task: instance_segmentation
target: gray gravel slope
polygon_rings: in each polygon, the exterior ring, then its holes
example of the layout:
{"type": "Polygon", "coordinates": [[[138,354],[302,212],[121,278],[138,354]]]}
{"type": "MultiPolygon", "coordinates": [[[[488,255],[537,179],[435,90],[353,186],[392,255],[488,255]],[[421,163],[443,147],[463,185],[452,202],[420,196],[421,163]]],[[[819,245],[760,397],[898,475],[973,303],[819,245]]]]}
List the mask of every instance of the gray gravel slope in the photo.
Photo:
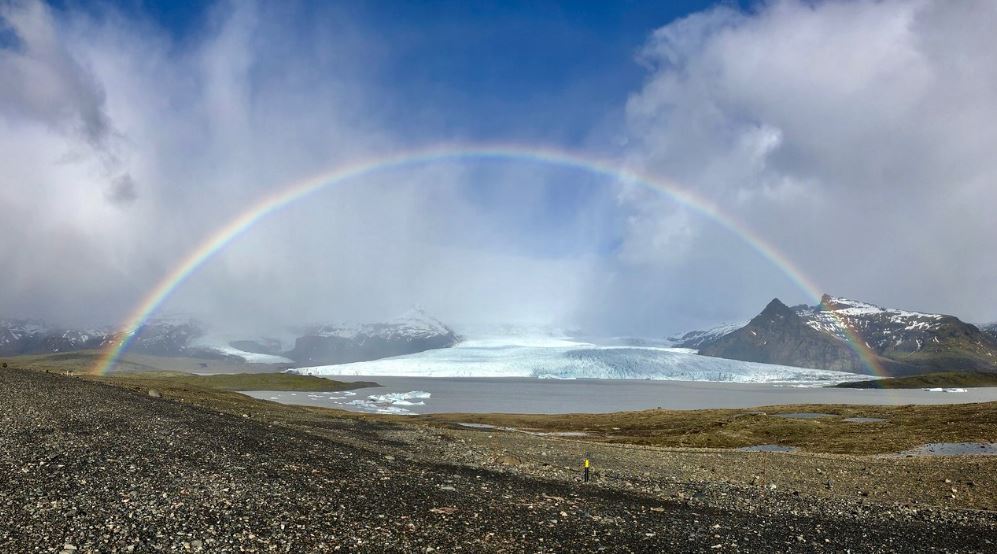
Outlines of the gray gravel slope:
{"type": "Polygon", "coordinates": [[[842,520],[701,509],[627,493],[507,475],[443,464],[408,461],[310,434],[81,380],[31,371],[0,371],[0,552],[59,552],[68,544],[82,551],[255,551],[524,552],[843,551],[987,551],[991,533],[946,523],[912,522],[897,525],[861,526],[842,520]]]}

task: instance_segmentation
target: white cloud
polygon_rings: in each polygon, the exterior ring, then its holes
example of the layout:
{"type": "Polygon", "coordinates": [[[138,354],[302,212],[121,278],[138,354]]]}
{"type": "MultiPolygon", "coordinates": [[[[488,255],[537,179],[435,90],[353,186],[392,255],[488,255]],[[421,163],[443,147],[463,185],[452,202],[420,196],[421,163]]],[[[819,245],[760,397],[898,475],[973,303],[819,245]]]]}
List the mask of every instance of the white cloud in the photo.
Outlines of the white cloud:
{"type": "MultiPolygon", "coordinates": [[[[827,290],[890,304],[957,313],[972,320],[997,316],[997,288],[979,284],[997,282],[997,256],[992,255],[997,220],[984,206],[997,205],[997,159],[992,152],[997,139],[997,107],[997,3],[983,2],[914,1],[771,2],[746,13],[722,6],[671,24],[654,33],[640,57],[650,70],[648,81],[627,103],[631,163],[672,177],[702,193],[758,230],[827,290]]],[[[698,242],[696,249],[709,249],[715,245],[698,242]]],[[[643,241],[644,235],[631,235],[631,242],[643,241]]],[[[668,250],[669,244],[649,246],[668,250]]]]}
{"type": "MultiPolygon", "coordinates": [[[[314,22],[283,6],[242,2],[217,4],[204,27],[179,43],[147,21],[128,19],[116,12],[55,11],[35,1],[6,7],[2,19],[18,40],[0,51],[0,73],[23,78],[0,81],[0,195],[6,212],[0,219],[0,259],[4,259],[5,285],[0,292],[0,316],[40,316],[63,322],[120,321],[158,281],[210,233],[281,186],[353,161],[433,141],[433,131],[399,133],[384,116],[385,88],[368,79],[382,48],[376,33],[360,34],[345,15],[314,22]],[[112,155],[117,171],[108,173],[107,157],[112,155]]],[[[316,195],[262,222],[189,279],[165,307],[247,327],[265,328],[306,321],[382,318],[400,313],[416,302],[451,319],[481,320],[491,314],[553,321],[573,303],[585,262],[518,251],[525,238],[506,236],[504,223],[524,212],[500,197],[487,207],[467,199],[469,176],[456,164],[360,179],[316,195]]]]}

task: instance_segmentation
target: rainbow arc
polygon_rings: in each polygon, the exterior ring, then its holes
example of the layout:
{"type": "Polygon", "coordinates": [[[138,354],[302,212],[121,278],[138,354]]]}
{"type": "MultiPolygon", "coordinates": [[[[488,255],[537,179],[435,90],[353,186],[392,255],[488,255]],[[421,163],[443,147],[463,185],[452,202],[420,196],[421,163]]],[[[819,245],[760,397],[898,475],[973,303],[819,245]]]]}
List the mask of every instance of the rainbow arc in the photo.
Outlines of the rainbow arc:
{"type": "MultiPolygon", "coordinates": [[[[778,268],[805,293],[815,300],[821,299],[821,290],[784,254],[743,222],[708,199],[671,181],[626,168],[616,163],[591,156],[553,149],[507,145],[465,146],[444,145],[372,158],[338,167],[311,177],[280,186],[209,235],[184,257],[145,295],[122,325],[117,340],[105,348],[92,368],[91,373],[102,375],[111,370],[135,338],[141,327],[161,305],[204,264],[260,221],[273,215],[285,207],[320,191],[364,177],[386,172],[448,162],[491,160],[547,165],[576,169],[607,178],[611,182],[621,182],[643,187],[666,195],[681,204],[707,217],[741,238],[745,243],[778,268]]],[[[847,342],[874,375],[886,376],[876,356],[845,319],[835,316],[845,333],[847,342]]]]}

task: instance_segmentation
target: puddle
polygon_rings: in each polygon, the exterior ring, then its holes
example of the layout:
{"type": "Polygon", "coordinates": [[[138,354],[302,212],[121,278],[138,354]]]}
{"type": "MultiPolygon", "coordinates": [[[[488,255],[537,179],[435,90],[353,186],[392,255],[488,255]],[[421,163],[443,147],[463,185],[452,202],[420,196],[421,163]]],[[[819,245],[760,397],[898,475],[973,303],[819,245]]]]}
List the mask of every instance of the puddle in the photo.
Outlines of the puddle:
{"type": "Polygon", "coordinates": [[[801,412],[797,413],[774,414],[775,416],[784,418],[793,419],[818,419],[826,417],[837,417],[833,414],[812,412],[801,412]]]}
{"type": "Polygon", "coordinates": [[[474,423],[458,422],[457,425],[464,427],[478,429],[499,429],[496,426],[488,424],[478,423],[474,423]]]}
{"type": "Polygon", "coordinates": [[[747,452],[793,452],[798,451],[797,447],[772,444],[762,444],[764,445],[759,445],[737,448],[736,451],[747,452]]]}
{"type": "Polygon", "coordinates": [[[873,417],[851,417],[847,418],[844,418],[843,421],[851,423],[865,424],[870,423],[883,423],[887,421],[886,419],[873,417]]]}
{"type": "Polygon", "coordinates": [[[899,456],[943,456],[966,455],[997,455],[997,443],[987,443],[978,442],[974,443],[933,443],[920,446],[897,454],[899,456]]]}

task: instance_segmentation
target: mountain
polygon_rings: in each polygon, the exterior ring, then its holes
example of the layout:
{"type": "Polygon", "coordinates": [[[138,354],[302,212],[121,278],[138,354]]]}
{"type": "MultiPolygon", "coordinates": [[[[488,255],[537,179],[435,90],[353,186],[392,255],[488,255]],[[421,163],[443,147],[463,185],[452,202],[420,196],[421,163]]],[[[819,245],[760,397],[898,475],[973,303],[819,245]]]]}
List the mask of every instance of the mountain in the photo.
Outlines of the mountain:
{"type": "Polygon", "coordinates": [[[369,323],[356,326],[326,325],[312,328],[303,336],[296,339],[294,348],[283,355],[302,365],[338,364],[365,361],[420,352],[432,349],[447,348],[456,344],[461,340],[451,328],[420,310],[414,310],[401,317],[385,323],[369,323]]]}
{"type": "Polygon", "coordinates": [[[862,365],[858,357],[842,340],[812,328],[793,310],[775,298],[767,305],[763,311],[743,327],[700,345],[699,351],[702,355],[766,363],[844,371],[854,371],[862,365]]]}
{"type": "Polygon", "coordinates": [[[997,322],[991,322],[993,323],[983,324],[979,326],[980,330],[986,335],[993,341],[997,344],[997,322]]]}
{"type": "Polygon", "coordinates": [[[191,343],[205,334],[203,327],[199,322],[192,319],[158,319],[149,321],[136,330],[136,337],[129,347],[129,352],[148,354],[160,356],[186,356],[195,354],[197,349],[192,347],[191,343]]]}
{"type": "MultiPolygon", "coordinates": [[[[997,341],[974,326],[951,316],[885,308],[862,302],[824,295],[819,305],[788,307],[776,298],[757,316],[746,325],[726,333],[714,333],[714,338],[699,342],[700,354],[733,359],[826,369],[865,372],[870,370],[847,343],[849,329],[865,343],[888,374],[900,375],[949,370],[997,371],[997,341]]],[[[677,346],[694,347],[690,341],[677,346]]]]}
{"type": "Polygon", "coordinates": [[[670,337],[667,339],[673,346],[677,347],[698,349],[705,344],[710,343],[735,331],[747,325],[749,322],[730,323],[724,324],[705,330],[698,330],[690,331],[680,336],[670,337]]]}
{"type": "MultiPolygon", "coordinates": [[[[50,325],[41,321],[8,319],[0,321],[0,355],[11,356],[27,354],[40,354],[99,349],[121,338],[120,334],[109,328],[93,329],[69,329],[50,325]]],[[[167,356],[181,356],[193,354],[190,343],[203,334],[200,324],[192,320],[158,319],[149,321],[136,332],[136,336],[129,348],[130,352],[167,356]]]]}
{"type": "Polygon", "coordinates": [[[74,330],[53,328],[44,322],[36,320],[10,319],[0,320],[0,355],[10,356],[14,355],[62,352],[101,347],[109,337],[108,333],[101,331],[94,331],[74,330]]]}
{"type": "MultiPolygon", "coordinates": [[[[134,333],[128,352],[160,356],[237,360],[255,363],[306,364],[310,365],[344,363],[370,360],[452,346],[460,340],[457,334],[443,323],[421,311],[415,310],[399,318],[385,323],[370,323],[356,326],[326,325],[310,328],[295,340],[293,349],[285,352],[280,340],[268,338],[219,339],[214,336],[207,336],[201,323],[189,318],[162,318],[149,320],[134,333]]],[[[99,349],[118,342],[125,337],[112,328],[90,329],[68,329],[50,325],[40,320],[0,320],[0,356],[55,353],[99,349]]]]}

